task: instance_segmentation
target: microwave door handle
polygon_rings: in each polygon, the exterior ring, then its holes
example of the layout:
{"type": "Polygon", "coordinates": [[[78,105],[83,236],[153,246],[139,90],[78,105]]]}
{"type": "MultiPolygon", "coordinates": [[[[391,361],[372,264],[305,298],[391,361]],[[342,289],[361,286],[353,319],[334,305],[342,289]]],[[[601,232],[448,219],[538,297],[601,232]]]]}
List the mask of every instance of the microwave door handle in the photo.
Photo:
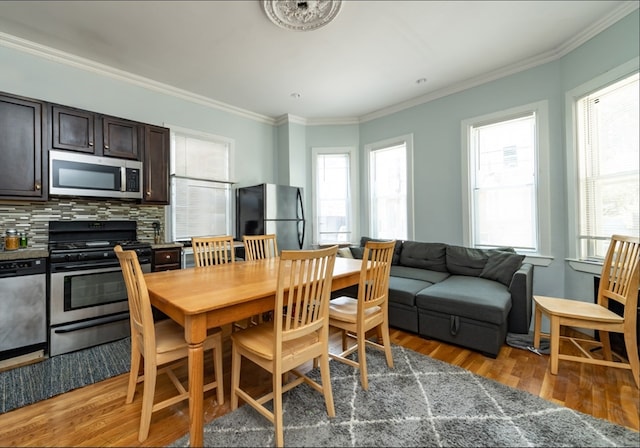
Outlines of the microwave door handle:
{"type": "Polygon", "coordinates": [[[126,167],[122,166],[121,168],[120,166],[121,180],[120,192],[125,192],[126,190],[126,167]]]}

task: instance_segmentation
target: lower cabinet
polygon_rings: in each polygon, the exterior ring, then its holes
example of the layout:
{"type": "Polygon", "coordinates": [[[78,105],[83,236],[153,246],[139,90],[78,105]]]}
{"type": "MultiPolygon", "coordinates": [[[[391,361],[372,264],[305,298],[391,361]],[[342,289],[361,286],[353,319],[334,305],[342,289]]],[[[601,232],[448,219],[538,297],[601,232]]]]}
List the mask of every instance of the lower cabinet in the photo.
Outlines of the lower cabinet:
{"type": "Polygon", "coordinates": [[[178,269],[181,269],[181,247],[173,247],[171,248],[161,248],[153,249],[153,253],[151,269],[154,272],[178,269]]]}
{"type": "MultiPolygon", "coordinates": [[[[154,248],[153,253],[151,267],[152,272],[166,271],[167,270],[181,269],[181,255],[182,247],[172,247],[170,248],[154,248]]],[[[152,307],[153,316],[155,322],[169,318],[168,316],[154,307],[152,307]]]]}

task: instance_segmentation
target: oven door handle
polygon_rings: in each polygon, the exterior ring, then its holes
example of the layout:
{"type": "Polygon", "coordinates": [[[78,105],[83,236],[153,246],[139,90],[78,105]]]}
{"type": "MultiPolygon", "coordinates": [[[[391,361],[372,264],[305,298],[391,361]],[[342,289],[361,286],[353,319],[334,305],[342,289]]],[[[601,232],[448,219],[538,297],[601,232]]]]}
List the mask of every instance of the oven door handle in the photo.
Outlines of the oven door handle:
{"type": "Polygon", "coordinates": [[[99,325],[102,325],[114,322],[117,322],[129,319],[129,312],[125,312],[121,313],[96,319],[92,319],[89,321],[82,322],[66,325],[63,327],[57,328],[53,331],[58,334],[70,333],[71,332],[81,330],[99,325]]]}
{"type": "MultiPolygon", "coordinates": [[[[87,262],[86,264],[62,265],[51,266],[51,275],[54,276],[60,274],[68,274],[69,272],[81,274],[91,274],[115,271],[121,271],[120,263],[108,265],[111,263],[104,264],[87,262]]],[[[144,273],[150,272],[151,261],[150,257],[143,257],[145,256],[139,258],[139,262],[144,273]]]]}

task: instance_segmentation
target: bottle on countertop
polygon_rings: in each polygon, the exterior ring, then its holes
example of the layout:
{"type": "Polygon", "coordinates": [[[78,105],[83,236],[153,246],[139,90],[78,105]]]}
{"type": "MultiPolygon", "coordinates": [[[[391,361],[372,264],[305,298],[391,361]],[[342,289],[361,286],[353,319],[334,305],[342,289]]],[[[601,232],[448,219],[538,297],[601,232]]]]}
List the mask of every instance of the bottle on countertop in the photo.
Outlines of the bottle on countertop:
{"type": "Polygon", "coordinates": [[[19,237],[17,231],[14,229],[7,229],[4,240],[4,248],[8,251],[13,250],[17,250],[19,247],[19,237]]]}

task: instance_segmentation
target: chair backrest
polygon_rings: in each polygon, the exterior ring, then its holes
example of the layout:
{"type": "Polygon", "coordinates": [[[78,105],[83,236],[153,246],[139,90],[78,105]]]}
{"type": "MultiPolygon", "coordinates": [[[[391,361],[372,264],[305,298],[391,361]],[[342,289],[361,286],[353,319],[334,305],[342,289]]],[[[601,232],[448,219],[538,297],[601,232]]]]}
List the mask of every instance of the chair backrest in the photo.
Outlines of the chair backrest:
{"type": "Polygon", "coordinates": [[[613,235],[603,265],[598,292],[598,304],[608,308],[608,300],[614,300],[624,305],[624,319],[633,322],[637,319],[637,303],[640,272],[640,238],[627,236],[613,235]]]}
{"type": "Polygon", "coordinates": [[[276,236],[275,234],[269,234],[265,235],[243,235],[243,241],[245,248],[245,261],[276,257],[278,256],[278,252],[276,236]]]}
{"type": "Polygon", "coordinates": [[[195,266],[199,267],[222,264],[235,262],[235,252],[233,238],[232,236],[214,236],[210,237],[191,237],[195,266]]]}
{"type": "Polygon", "coordinates": [[[120,263],[127,291],[130,316],[131,335],[132,343],[137,343],[140,350],[144,357],[155,356],[155,330],[151,304],[150,303],[148,291],[136,252],[132,250],[123,250],[120,245],[116,245],[114,250],[120,263]]]}
{"type": "Polygon", "coordinates": [[[386,310],[387,304],[391,263],[396,242],[394,240],[386,242],[367,241],[363,253],[363,263],[360,275],[358,293],[358,313],[361,314],[368,308],[379,306],[386,310]]]}
{"type": "Polygon", "coordinates": [[[325,333],[321,336],[328,339],[328,327],[329,305],[334,265],[338,247],[333,246],[328,248],[316,250],[308,250],[282,251],[279,263],[274,318],[275,332],[276,336],[274,340],[276,358],[280,352],[282,342],[302,337],[319,330],[325,333]]]}

